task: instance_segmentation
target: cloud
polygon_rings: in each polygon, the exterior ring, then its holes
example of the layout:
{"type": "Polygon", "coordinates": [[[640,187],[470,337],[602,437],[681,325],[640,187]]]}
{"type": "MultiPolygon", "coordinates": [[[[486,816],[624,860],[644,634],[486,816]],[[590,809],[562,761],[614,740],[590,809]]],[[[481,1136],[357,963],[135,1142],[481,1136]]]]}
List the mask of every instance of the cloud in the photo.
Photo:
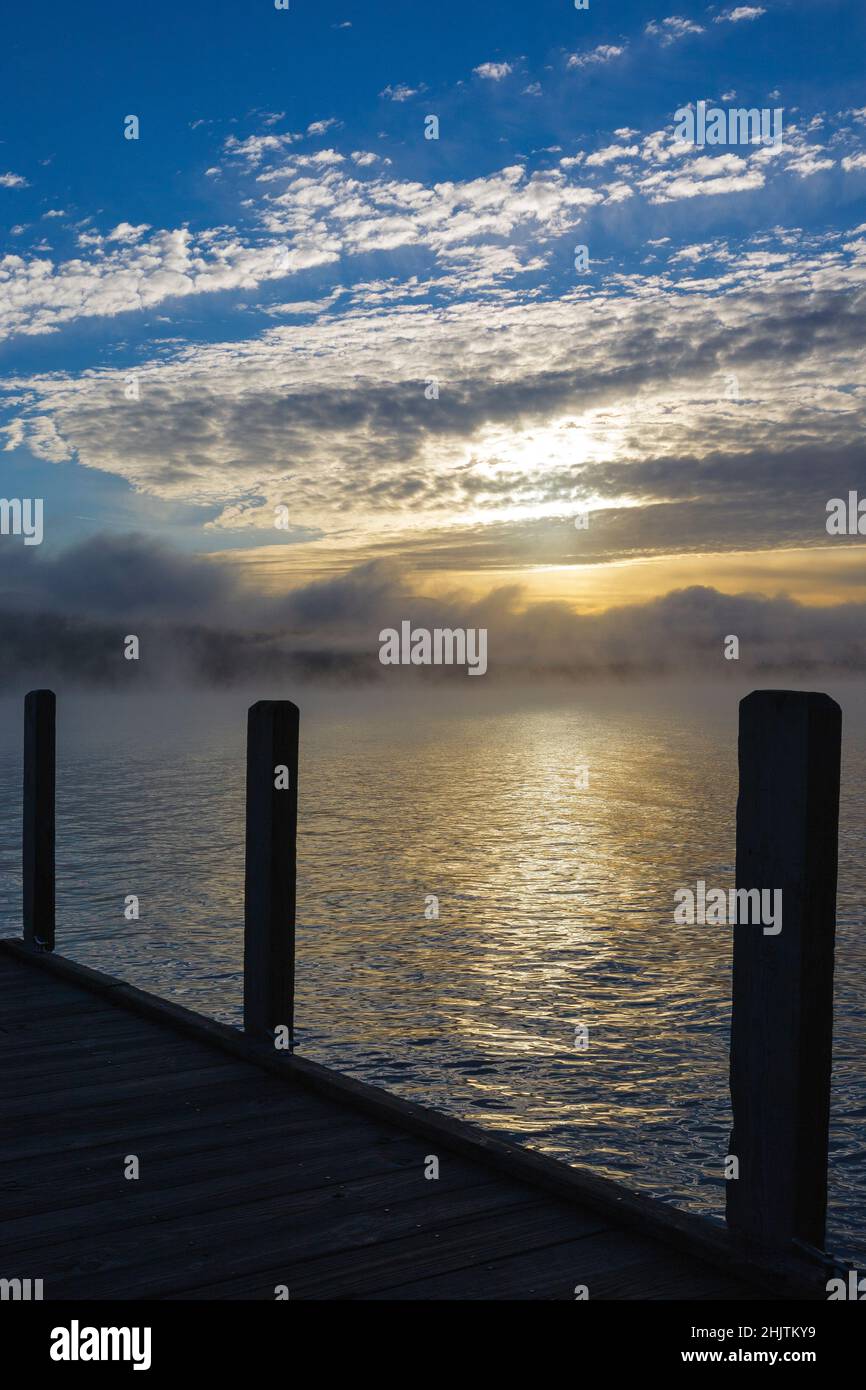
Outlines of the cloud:
{"type": "MultiPolygon", "coordinates": [[[[122,651],[125,634],[135,632],[142,646],[135,682],[142,687],[178,682],[222,686],[278,679],[463,680],[466,672],[434,668],[395,672],[378,662],[378,632],[408,619],[415,627],[486,628],[488,635],[488,680],[550,677],[576,682],[681,674],[718,677],[724,636],[736,632],[740,641],[739,669],[767,678],[774,673],[861,675],[866,671],[866,606],[860,602],[810,608],[787,598],[724,594],[711,587],[681,588],[649,602],[611,608],[602,613],[576,614],[564,603],[526,603],[519,586],[501,586],[474,600],[457,592],[439,598],[417,593],[399,566],[388,560],[361,565],[335,578],[311,583],[277,599],[257,599],[245,594],[228,568],[219,561],[183,558],[136,537],[98,538],[51,561],[39,557],[27,561],[28,592],[24,601],[4,583],[0,629],[0,682],[8,688],[28,679],[60,686],[113,686],[129,678],[122,651]],[[135,567],[156,587],[148,591],[131,577],[135,567]]],[[[20,565],[11,574],[20,583],[20,565]]]]}
{"type": "Polygon", "coordinates": [[[379,94],[381,98],[389,99],[394,102],[401,103],[406,101],[419,94],[422,88],[413,88],[406,84],[400,84],[393,86],[389,84],[379,94]]]}
{"type": "Polygon", "coordinates": [[[715,16],[714,23],[723,23],[728,22],[735,23],[755,20],[766,13],[765,8],[752,6],[739,6],[715,16]]]}
{"type": "Polygon", "coordinates": [[[343,122],[333,117],[322,120],[313,122],[308,125],[306,134],[314,136],[326,134],[330,129],[340,128],[343,122]]]}
{"type": "MultiPolygon", "coordinates": [[[[358,149],[348,155],[333,147],[300,154],[295,147],[303,137],[292,133],[231,137],[226,141],[225,200],[236,195],[238,226],[154,229],[124,222],[104,234],[89,222],[79,229],[80,255],[56,262],[45,245],[0,259],[0,333],[32,335],[56,331],[79,318],[146,312],[171,299],[244,290],[358,256],[404,250],[437,262],[439,291],[451,296],[507,290],[516,275],[535,273],[549,263],[556,241],[579,227],[591,210],[641,198],[654,205],[699,198],[755,194],[784,176],[802,179],[831,170],[841,157],[840,175],[860,168],[859,129],[846,128],[827,150],[814,136],[811,128],[790,123],[780,146],[743,146],[739,153],[712,155],[674,137],[672,128],[650,132],[639,141],[641,171],[610,185],[607,163],[634,158],[637,142],[570,154],[553,169],[515,162],[472,179],[424,182],[391,174],[391,159],[358,149]],[[457,274],[459,261],[472,273],[457,274]]],[[[313,123],[321,133],[326,121],[313,123]]]]}
{"type": "Polygon", "coordinates": [[[27,181],[23,176],[10,172],[0,174],[0,187],[11,188],[20,188],[29,186],[27,181]]]}
{"type": "Polygon", "coordinates": [[[695,162],[688,171],[653,175],[640,181],[641,190],[651,194],[650,202],[659,203],[700,197],[724,195],[758,189],[764,185],[765,177],[760,169],[748,169],[743,161],[736,156],[722,156],[695,162]]]}
{"type": "Polygon", "coordinates": [[[0,258],[0,329],[6,333],[41,334],[80,317],[109,316],[152,308],[166,299],[250,287],[313,265],[324,264],[337,258],[337,246],[326,237],[317,241],[297,235],[290,246],[271,237],[266,245],[246,245],[230,233],[202,234],[197,240],[188,229],[155,232],[145,239],[141,229],[122,224],[104,242],[117,244],[120,249],[106,249],[97,233],[88,238],[88,244],[99,248],[96,257],[89,261],[77,258],[55,266],[48,258],[10,255],[0,258]]]}
{"type": "Polygon", "coordinates": [[[625,50],[624,46],[602,44],[593,49],[585,52],[571,54],[567,60],[567,68],[571,69],[607,63],[612,61],[621,56],[625,50]]]}
{"type": "Polygon", "coordinates": [[[497,82],[502,80],[512,73],[513,69],[511,64],[507,62],[486,62],[472,69],[475,74],[485,79],[497,82]]]}
{"type": "MultiPolygon", "coordinates": [[[[767,548],[822,539],[823,500],[862,481],[861,444],[866,416],[866,367],[859,352],[866,281],[866,241],[827,236],[804,246],[801,233],[782,243],[777,235],[734,244],[718,239],[657,251],[656,267],[648,278],[614,271],[589,296],[579,284],[556,301],[500,296],[428,305],[424,280],[366,280],[347,293],[342,311],[302,303],[316,321],[274,327],[248,340],[167,348],[139,368],[140,400],[126,400],[123,369],[11,378],[0,385],[10,404],[10,443],[57,462],[69,461],[123,478],[138,493],[200,508],[212,536],[244,530],[274,544],[274,506],[290,499],[292,523],[337,549],[362,535],[368,548],[455,558],[455,567],[476,568],[508,536],[511,564],[546,563],[552,519],[581,504],[603,508],[585,548],[591,563],[700,548],[729,549],[739,538],[767,548]],[[787,481],[784,525],[777,506],[780,469],[787,481]],[[431,377],[439,383],[438,400],[424,392],[431,377]]],[[[491,256],[491,248],[477,248],[481,260],[454,259],[460,287],[491,256]]],[[[511,249],[498,247],[497,274],[511,249]]]]}
{"type": "MultiPolygon", "coordinates": [[[[557,235],[578,223],[584,210],[602,201],[601,193],[575,184],[564,169],[529,172],[518,163],[480,177],[462,182],[443,181],[427,187],[415,181],[399,181],[384,173],[361,180],[336,170],[315,179],[297,177],[306,168],[304,157],[295,155],[280,167],[260,176],[261,181],[289,184],[285,192],[271,194],[262,219],[271,236],[307,234],[321,242],[325,221],[332,241],[346,255],[411,246],[425,246],[442,260],[470,254],[471,246],[483,239],[508,237],[532,226],[532,237],[557,235]]],[[[508,264],[521,259],[515,247],[508,264]]]]}
{"type": "Polygon", "coordinates": [[[597,151],[589,155],[586,160],[587,167],[600,166],[621,159],[637,156],[640,148],[636,145],[631,146],[613,145],[597,151]]]}
{"type": "Polygon", "coordinates": [[[29,552],[12,554],[7,546],[2,553],[0,589],[7,594],[18,591],[28,607],[89,616],[126,615],[131,619],[143,614],[191,618],[217,614],[237,590],[237,581],[228,573],[199,556],[187,555],[137,534],[117,536],[103,534],[79,544],[55,557],[41,556],[33,563],[29,552]]]}
{"type": "Polygon", "coordinates": [[[645,25],[644,33],[648,35],[659,39],[663,46],[669,46],[675,42],[688,36],[703,33],[704,28],[690,20],[677,16],[671,16],[659,22],[650,21],[645,25]]]}
{"type": "Polygon", "coordinates": [[[231,134],[225,141],[225,148],[231,156],[244,160],[254,167],[260,164],[266,155],[280,152],[291,145],[298,142],[302,137],[296,133],[286,133],[278,135],[252,135],[241,140],[231,134]]]}
{"type": "Polygon", "coordinates": [[[120,242],[131,244],[139,241],[144,234],[151,230],[149,224],[133,225],[127,222],[121,222],[106,237],[107,242],[120,242]]]}
{"type": "Polygon", "coordinates": [[[771,177],[794,176],[801,178],[832,167],[835,161],[827,156],[825,148],[819,141],[807,138],[806,132],[794,122],[786,125],[784,141],[773,145],[750,143],[738,145],[736,155],[730,149],[724,153],[708,154],[706,149],[688,141],[678,140],[671,129],[652,132],[642,140],[641,157],[650,171],[638,180],[638,189],[652,204],[704,196],[753,191],[765,186],[771,177]]]}
{"type": "Polygon", "coordinates": [[[329,295],[317,300],[302,300],[272,304],[263,307],[262,312],[271,317],[300,316],[322,313],[333,305],[342,293],[338,290],[329,295]]]}

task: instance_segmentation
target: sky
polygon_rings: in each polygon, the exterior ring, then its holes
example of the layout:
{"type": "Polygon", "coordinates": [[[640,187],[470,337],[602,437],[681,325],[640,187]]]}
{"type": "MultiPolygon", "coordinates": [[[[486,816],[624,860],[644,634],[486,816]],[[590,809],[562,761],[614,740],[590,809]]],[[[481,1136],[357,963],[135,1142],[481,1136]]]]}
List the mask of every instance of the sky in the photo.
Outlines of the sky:
{"type": "Polygon", "coordinates": [[[64,673],[103,680],[119,627],[161,624],[165,659],[215,679],[296,660],[320,670],[368,670],[380,625],[406,619],[490,625],[492,666],[634,672],[717,657],[724,634],[739,631],[755,666],[866,668],[863,537],[827,535],[827,500],[866,490],[863,437],[866,246],[866,13],[860,0],[771,0],[759,5],[551,0],[462,3],[202,3],[72,7],[50,2],[6,17],[0,113],[0,495],[44,500],[44,542],[0,535],[1,648],[8,668],[53,662],[64,673]],[[776,113],[776,136],[698,145],[677,127],[699,105],[776,113]]]}

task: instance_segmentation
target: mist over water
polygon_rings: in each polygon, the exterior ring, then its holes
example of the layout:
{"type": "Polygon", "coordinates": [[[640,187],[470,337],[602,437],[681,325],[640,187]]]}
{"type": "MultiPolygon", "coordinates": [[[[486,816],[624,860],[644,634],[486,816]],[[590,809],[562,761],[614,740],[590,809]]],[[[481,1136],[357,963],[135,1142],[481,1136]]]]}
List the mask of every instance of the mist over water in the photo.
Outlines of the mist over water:
{"type": "MultiPolygon", "coordinates": [[[[669,686],[509,689],[389,684],[357,694],[305,686],[219,695],[71,695],[58,697],[57,950],[230,1023],[240,1023],[242,999],[245,710],[258,697],[292,697],[301,707],[296,1030],[299,1053],[465,1118],[696,1211],[721,1217],[730,1118],[727,1075],[731,947],[730,928],[673,925],[674,891],[703,879],[716,888],[734,885],[737,700],[750,686],[686,690],[669,686]],[[140,897],[141,920],[124,920],[124,898],[140,897]],[[439,898],[439,921],[424,918],[429,894],[439,898]],[[589,1029],[589,1049],[575,1049],[575,1026],[589,1029]],[[589,786],[579,787],[576,768],[589,769],[589,786]]],[[[866,1071],[864,901],[866,882],[866,688],[820,683],[844,708],[829,1247],[855,1260],[866,1258],[866,1071]]],[[[0,701],[0,907],[4,935],[20,931],[21,698],[0,701]]]]}

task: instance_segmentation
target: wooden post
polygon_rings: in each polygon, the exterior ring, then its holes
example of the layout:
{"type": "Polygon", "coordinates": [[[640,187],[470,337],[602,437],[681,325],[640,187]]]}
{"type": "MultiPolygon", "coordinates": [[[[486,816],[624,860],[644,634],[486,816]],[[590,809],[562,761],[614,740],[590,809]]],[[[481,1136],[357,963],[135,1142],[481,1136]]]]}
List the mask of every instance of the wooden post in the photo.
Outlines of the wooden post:
{"type": "Polygon", "coordinates": [[[729,1152],[739,1159],[739,1176],[726,1182],[726,1214],[729,1227],[766,1247],[787,1247],[795,1240],[823,1249],[825,1229],[832,1036],[833,980],[842,710],[825,694],[768,690],[753,692],[740,703],[736,868],[737,889],[769,889],[782,891],[782,928],[777,934],[746,923],[735,925],[730,1072],[733,1124],[729,1152]]]}
{"type": "Polygon", "coordinates": [[[253,1036],[273,1038],[275,1028],[285,1024],[293,1041],[297,805],[299,709],[289,701],[259,701],[249,709],[247,751],[244,976],[244,1030],[253,1036]]]}
{"type": "Polygon", "coordinates": [[[23,934],[25,943],[35,949],[52,951],[55,943],[55,723],[56,701],[54,691],[36,689],[25,696],[23,808],[23,934]]]}

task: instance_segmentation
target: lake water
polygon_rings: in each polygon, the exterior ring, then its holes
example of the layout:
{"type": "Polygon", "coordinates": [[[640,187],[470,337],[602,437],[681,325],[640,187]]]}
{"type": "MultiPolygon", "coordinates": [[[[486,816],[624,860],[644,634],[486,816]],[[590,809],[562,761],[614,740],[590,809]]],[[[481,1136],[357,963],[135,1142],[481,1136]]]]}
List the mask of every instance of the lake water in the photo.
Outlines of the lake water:
{"type": "MultiPolygon", "coordinates": [[[[727,1081],[731,943],[728,929],[673,925],[673,891],[702,879],[721,888],[733,884],[737,698],[748,689],[732,679],[713,691],[664,688],[507,691],[479,680],[433,691],[423,685],[352,692],[302,688],[226,695],[69,695],[58,707],[58,951],[231,1023],[241,1020],[245,708],[261,694],[294,698],[301,708],[297,1037],[300,1053],[705,1214],[720,1216],[730,1120],[727,1081]],[[140,921],[124,920],[124,898],[140,897],[140,921]],[[429,894],[439,900],[439,921],[424,918],[429,894]],[[587,1051],[574,1047],[579,1023],[590,1030],[587,1051]],[[580,788],[575,769],[587,766],[590,785],[580,788]]],[[[827,687],[843,706],[845,727],[836,984],[829,1246],[861,1263],[866,1257],[866,1033],[864,911],[866,880],[866,700],[860,686],[827,687]]],[[[0,909],[4,934],[20,930],[21,699],[0,701],[0,909]]]]}

